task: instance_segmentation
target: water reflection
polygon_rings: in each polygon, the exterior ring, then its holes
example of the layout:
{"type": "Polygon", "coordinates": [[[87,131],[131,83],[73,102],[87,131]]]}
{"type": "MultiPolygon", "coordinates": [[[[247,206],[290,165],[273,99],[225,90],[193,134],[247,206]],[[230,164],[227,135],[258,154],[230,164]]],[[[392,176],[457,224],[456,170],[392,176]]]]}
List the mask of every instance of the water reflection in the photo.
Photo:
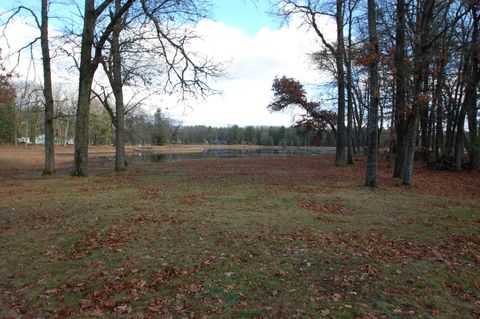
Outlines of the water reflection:
{"type": "MultiPolygon", "coordinates": [[[[332,154],[336,151],[330,150],[308,149],[293,148],[277,149],[270,149],[264,148],[262,149],[208,149],[202,152],[186,153],[157,153],[147,152],[130,154],[126,156],[126,160],[130,163],[157,162],[173,162],[197,159],[212,158],[218,157],[221,158],[256,157],[263,156],[315,156],[328,154],[332,154]]],[[[114,160],[115,157],[106,157],[97,159],[101,161],[107,161],[114,160]]]]}

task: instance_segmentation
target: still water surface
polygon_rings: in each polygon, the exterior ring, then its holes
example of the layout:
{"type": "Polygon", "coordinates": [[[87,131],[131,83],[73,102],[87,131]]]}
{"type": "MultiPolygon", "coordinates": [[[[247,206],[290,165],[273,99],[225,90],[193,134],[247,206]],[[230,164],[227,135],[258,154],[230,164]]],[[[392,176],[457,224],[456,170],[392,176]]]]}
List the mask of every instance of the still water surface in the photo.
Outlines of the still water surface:
{"type": "MultiPolygon", "coordinates": [[[[130,163],[155,162],[173,162],[197,159],[214,158],[230,158],[249,157],[272,156],[316,156],[328,154],[335,154],[334,150],[305,149],[297,148],[273,149],[264,148],[260,149],[208,149],[202,152],[182,153],[158,153],[146,152],[130,154],[126,156],[126,160],[130,163]]],[[[96,159],[99,161],[113,161],[115,157],[103,157],[96,159]]]]}

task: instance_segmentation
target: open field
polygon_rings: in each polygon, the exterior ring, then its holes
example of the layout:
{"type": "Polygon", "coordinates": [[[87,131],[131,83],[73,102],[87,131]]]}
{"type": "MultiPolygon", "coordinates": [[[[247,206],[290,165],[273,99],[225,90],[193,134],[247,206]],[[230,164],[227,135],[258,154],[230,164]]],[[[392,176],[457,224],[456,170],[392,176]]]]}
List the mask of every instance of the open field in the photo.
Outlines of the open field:
{"type": "MultiPolygon", "coordinates": [[[[0,145],[0,176],[12,172],[16,173],[20,171],[42,170],[44,161],[44,145],[0,145]]],[[[238,145],[214,145],[203,144],[199,145],[175,145],[153,146],[126,146],[125,150],[127,154],[142,152],[167,153],[186,153],[201,152],[208,149],[241,149],[282,148],[278,146],[238,145]]],[[[72,144],[67,146],[55,146],[55,160],[57,169],[64,171],[72,166],[74,149],[72,144]]],[[[115,149],[113,146],[89,146],[89,158],[101,156],[115,156],[115,149]]],[[[335,149],[331,147],[312,147],[315,149],[335,149]]]]}
{"type": "MultiPolygon", "coordinates": [[[[414,187],[404,188],[391,178],[385,162],[380,163],[380,188],[373,190],[361,186],[365,162],[361,157],[352,167],[334,168],[332,155],[311,158],[293,157],[194,160],[174,163],[130,165],[127,173],[111,173],[112,165],[91,167],[91,178],[68,177],[69,161],[60,164],[60,174],[53,177],[41,177],[32,158],[24,159],[26,171],[19,167],[0,177],[0,316],[7,318],[323,318],[479,318],[480,311],[480,173],[432,172],[417,166],[414,187]]],[[[17,159],[1,163],[22,162],[22,154],[17,159]]]]}

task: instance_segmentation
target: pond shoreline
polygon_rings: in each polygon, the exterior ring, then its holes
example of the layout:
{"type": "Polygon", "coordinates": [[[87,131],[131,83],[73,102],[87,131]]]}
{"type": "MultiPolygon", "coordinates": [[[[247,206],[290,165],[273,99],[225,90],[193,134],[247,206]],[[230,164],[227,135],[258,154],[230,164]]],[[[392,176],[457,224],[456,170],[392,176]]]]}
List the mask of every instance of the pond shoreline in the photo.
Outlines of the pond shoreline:
{"type": "Polygon", "coordinates": [[[268,146],[248,144],[194,144],[190,145],[176,144],[168,144],[170,145],[154,146],[128,146],[127,148],[134,152],[138,152],[165,153],[190,153],[201,152],[205,151],[209,149],[221,149],[244,150],[269,149],[275,149],[280,150],[284,149],[293,150],[313,150],[317,151],[326,150],[330,151],[335,150],[335,147],[313,146],[268,146]]]}
{"type": "MultiPolygon", "coordinates": [[[[287,147],[277,146],[245,145],[203,144],[189,145],[169,144],[171,145],[155,146],[148,145],[142,146],[125,146],[126,154],[142,153],[146,152],[159,154],[182,153],[200,153],[210,149],[254,150],[259,149],[285,149],[321,151],[334,151],[336,147],[300,146],[285,146],[287,147]]],[[[44,161],[44,145],[0,145],[0,174],[9,173],[11,171],[42,170],[44,161]]],[[[74,148],[72,144],[65,146],[55,146],[55,162],[57,169],[66,168],[72,165],[73,161],[74,148]]],[[[95,158],[102,157],[110,157],[115,156],[115,146],[89,146],[89,158],[95,163],[95,158]]]]}
{"type": "MultiPolygon", "coordinates": [[[[244,148],[237,147],[233,148],[219,147],[208,147],[208,148],[187,152],[157,152],[153,149],[136,149],[137,152],[126,154],[126,160],[129,164],[140,163],[146,163],[150,162],[157,163],[175,162],[184,161],[214,158],[237,158],[260,157],[275,157],[308,156],[321,156],[334,154],[335,150],[314,148],[280,147],[270,147],[254,148],[250,147],[244,148]]],[[[99,156],[90,159],[96,163],[106,163],[115,161],[115,155],[99,156]]]]}

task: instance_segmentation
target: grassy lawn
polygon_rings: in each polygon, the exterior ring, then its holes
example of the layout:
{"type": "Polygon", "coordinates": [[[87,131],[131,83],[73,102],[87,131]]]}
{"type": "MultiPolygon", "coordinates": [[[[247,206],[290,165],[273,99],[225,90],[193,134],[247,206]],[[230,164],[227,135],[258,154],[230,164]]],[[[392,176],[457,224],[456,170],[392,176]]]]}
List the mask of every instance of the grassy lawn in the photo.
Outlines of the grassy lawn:
{"type": "Polygon", "coordinates": [[[351,167],[335,168],[331,156],[310,158],[260,158],[199,160],[175,163],[134,165],[126,173],[114,174],[109,166],[93,167],[89,178],[71,178],[66,170],[54,177],[39,177],[37,172],[22,172],[0,178],[0,318],[91,318],[376,318],[478,318],[480,314],[480,178],[479,172],[467,173],[430,172],[417,167],[414,188],[403,188],[390,178],[390,170],[380,165],[380,188],[373,190],[362,187],[364,164],[362,158],[351,167]]]}

